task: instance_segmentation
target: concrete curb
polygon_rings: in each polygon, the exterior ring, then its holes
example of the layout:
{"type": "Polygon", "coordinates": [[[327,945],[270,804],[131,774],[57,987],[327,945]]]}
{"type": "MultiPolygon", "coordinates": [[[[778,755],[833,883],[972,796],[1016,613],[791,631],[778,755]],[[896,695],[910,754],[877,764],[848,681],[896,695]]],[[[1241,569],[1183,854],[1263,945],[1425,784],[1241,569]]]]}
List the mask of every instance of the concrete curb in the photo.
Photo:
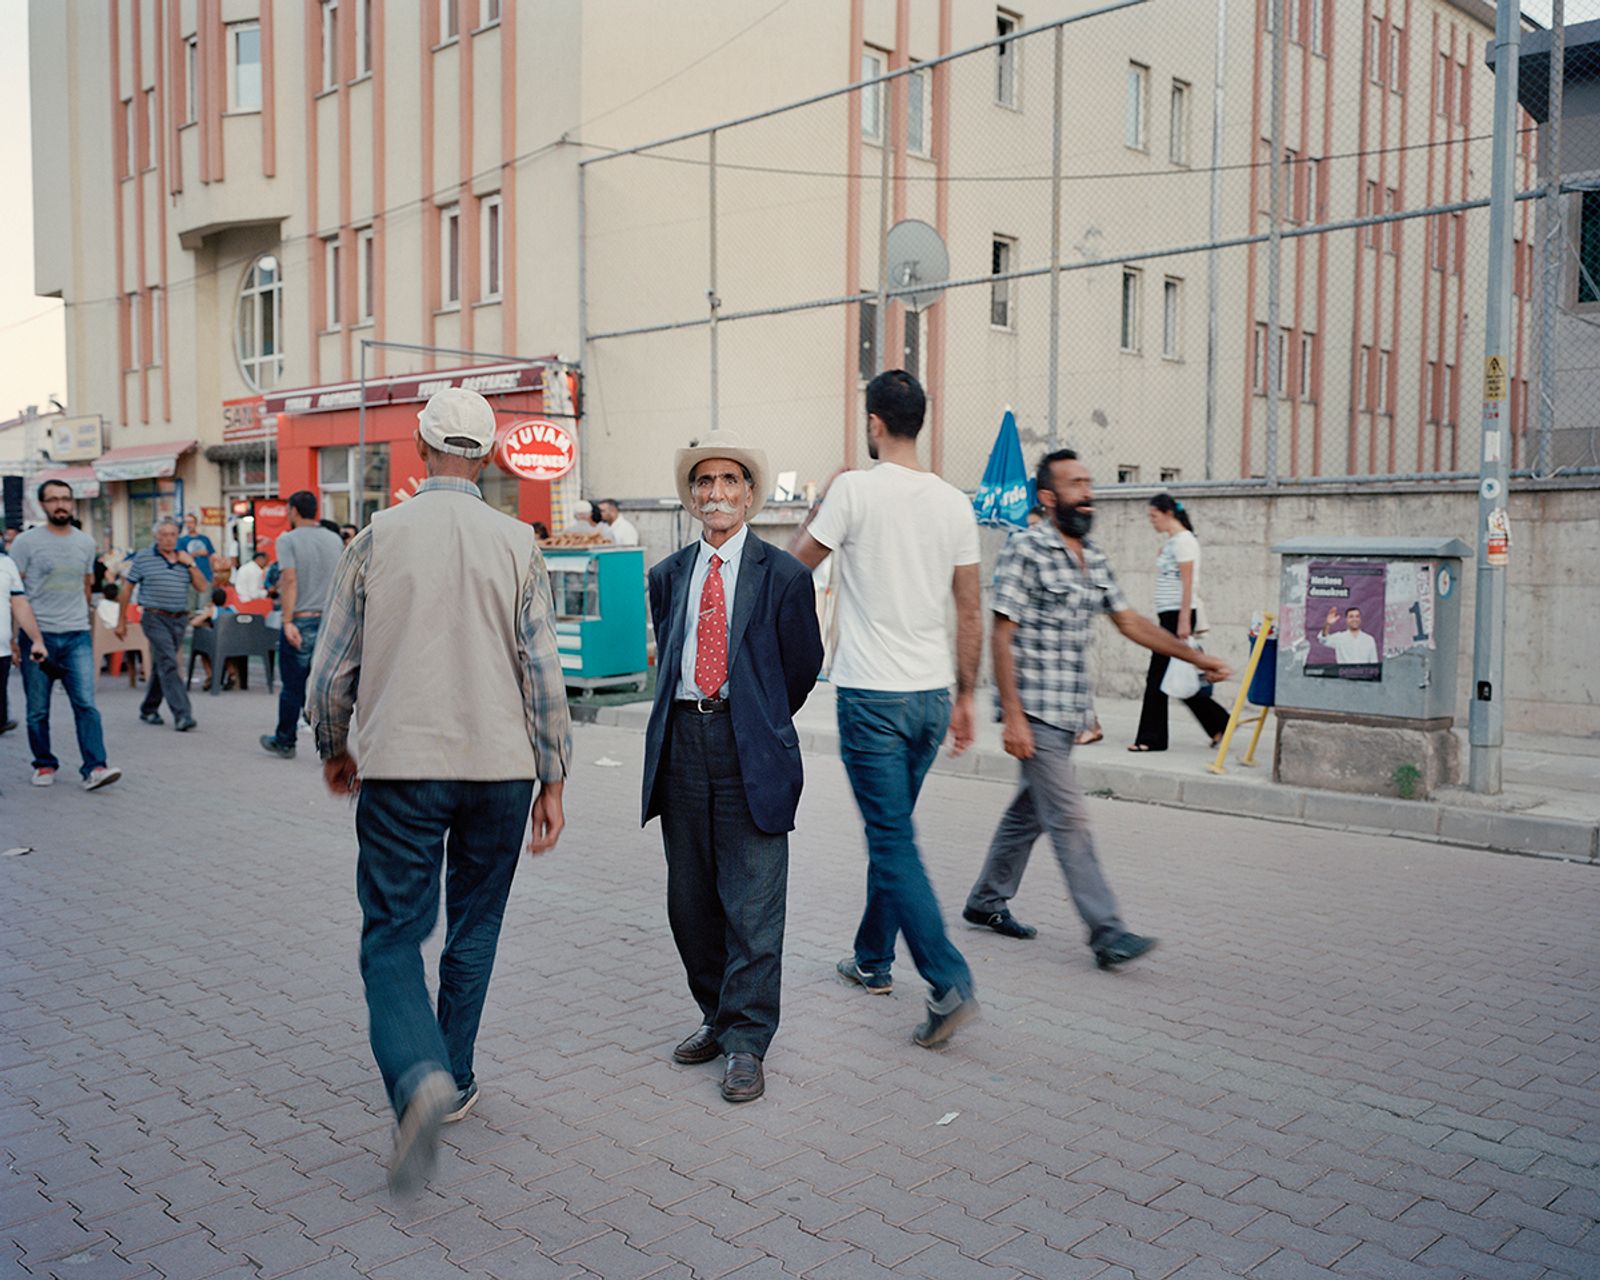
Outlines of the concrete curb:
{"type": "MultiPolygon", "coordinates": [[[[1429,801],[1413,801],[1277,786],[1207,774],[1191,776],[1128,765],[1087,762],[1079,766],[1078,775],[1085,792],[1123,800],[1371,834],[1390,835],[1487,850],[1600,864],[1600,822],[1512,813],[1429,801]]],[[[999,750],[978,748],[955,759],[942,755],[933,768],[938,772],[1011,784],[1016,780],[1016,763],[999,750]]],[[[651,707],[644,703],[586,707],[580,703],[571,707],[575,721],[644,731],[651,707]]],[[[810,753],[838,755],[838,739],[834,730],[801,730],[801,748],[810,753]]]]}

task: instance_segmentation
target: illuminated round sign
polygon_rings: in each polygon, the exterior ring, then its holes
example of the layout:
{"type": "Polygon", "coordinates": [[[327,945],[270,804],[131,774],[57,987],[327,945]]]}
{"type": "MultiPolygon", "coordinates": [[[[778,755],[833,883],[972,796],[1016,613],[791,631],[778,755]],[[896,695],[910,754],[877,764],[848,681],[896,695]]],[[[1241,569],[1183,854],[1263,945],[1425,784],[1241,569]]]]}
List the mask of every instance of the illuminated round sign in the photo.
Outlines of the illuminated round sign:
{"type": "Polygon", "coordinates": [[[529,419],[513,424],[502,436],[495,455],[498,465],[509,473],[525,479],[548,482],[556,480],[568,473],[575,464],[575,442],[567,428],[544,419],[529,419]]]}

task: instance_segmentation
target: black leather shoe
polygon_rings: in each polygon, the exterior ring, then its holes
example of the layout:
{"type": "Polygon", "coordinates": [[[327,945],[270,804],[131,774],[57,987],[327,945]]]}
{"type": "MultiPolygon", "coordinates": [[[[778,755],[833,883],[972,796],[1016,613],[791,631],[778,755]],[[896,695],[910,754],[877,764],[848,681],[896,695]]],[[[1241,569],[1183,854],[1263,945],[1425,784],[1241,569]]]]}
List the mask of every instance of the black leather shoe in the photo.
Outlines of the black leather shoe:
{"type": "Polygon", "coordinates": [[[176,720],[174,725],[175,731],[182,733],[194,729],[197,725],[197,721],[192,717],[184,717],[176,720]]]}
{"type": "Polygon", "coordinates": [[[761,1059],[755,1053],[740,1053],[729,1054],[721,1087],[722,1095],[727,1102],[734,1103],[747,1102],[760,1097],[764,1092],[764,1073],[761,1059]]]}
{"type": "Polygon", "coordinates": [[[1122,932],[1094,945],[1093,949],[1097,965],[1102,970],[1110,969],[1144,955],[1157,945],[1158,939],[1126,932],[1122,932]]]}
{"type": "Polygon", "coordinates": [[[721,1055],[722,1051],[713,1034],[712,1029],[709,1025],[702,1025],[690,1036],[683,1041],[673,1050],[672,1057],[674,1062],[685,1065],[694,1065],[708,1062],[721,1055]]]}
{"type": "Polygon", "coordinates": [[[159,726],[165,723],[163,717],[157,712],[141,712],[139,716],[140,721],[146,724],[159,726]]]}
{"type": "Polygon", "coordinates": [[[1037,928],[1018,922],[1007,909],[992,913],[978,911],[968,908],[963,910],[963,919],[972,924],[987,927],[1005,936],[1021,940],[1033,939],[1037,934],[1037,928]]]}

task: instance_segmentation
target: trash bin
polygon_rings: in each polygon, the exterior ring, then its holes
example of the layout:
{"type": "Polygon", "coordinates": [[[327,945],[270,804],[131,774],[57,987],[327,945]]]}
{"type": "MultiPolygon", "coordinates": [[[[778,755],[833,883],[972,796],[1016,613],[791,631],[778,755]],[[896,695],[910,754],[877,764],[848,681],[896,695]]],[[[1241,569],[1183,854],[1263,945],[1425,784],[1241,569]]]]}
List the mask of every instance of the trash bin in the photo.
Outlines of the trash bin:
{"type": "MultiPolygon", "coordinates": [[[[1278,640],[1275,634],[1270,634],[1263,647],[1261,658],[1249,685],[1248,702],[1259,707],[1274,707],[1276,698],[1276,672],[1278,640]]],[[[1251,646],[1246,655],[1246,662],[1254,647],[1257,633],[1253,632],[1251,636],[1251,646]]]]}

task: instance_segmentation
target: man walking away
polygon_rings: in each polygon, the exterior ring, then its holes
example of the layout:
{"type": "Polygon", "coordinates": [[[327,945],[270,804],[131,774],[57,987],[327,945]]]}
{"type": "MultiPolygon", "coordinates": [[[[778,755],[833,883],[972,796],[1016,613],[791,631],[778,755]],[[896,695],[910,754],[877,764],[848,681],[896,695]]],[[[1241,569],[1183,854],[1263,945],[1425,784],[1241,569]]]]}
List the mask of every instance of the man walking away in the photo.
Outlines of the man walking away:
{"type": "Polygon", "coordinates": [[[378,514],[345,550],[332,586],[311,677],[310,707],[326,784],[334,795],[357,794],[357,893],[364,917],[359,961],[366,991],[372,1048],[399,1123],[388,1171],[391,1189],[408,1193],[425,1181],[434,1163],[440,1124],[463,1117],[478,1100],[474,1047],[522,835],[532,815],[531,854],[554,848],[563,826],[562,791],[568,767],[570,727],[548,573],[529,527],[485,504],[477,484],[497,438],[493,410],[479,394],[454,387],[434,395],[420,415],[416,443],[428,475],[411,500],[378,514]],[[445,946],[440,960],[437,1011],[430,1004],[420,948],[438,921],[441,870],[447,875],[445,946]],[[359,712],[356,745],[348,743],[352,712],[359,712]]]}
{"type": "Polygon", "coordinates": [[[122,770],[107,764],[101,718],[95,704],[95,681],[89,599],[93,581],[94,540],[73,525],[73,498],[70,486],[61,480],[46,480],[39,485],[37,496],[48,522],[16,537],[10,552],[21,577],[45,644],[46,659],[22,663],[29,742],[33,757],[33,786],[53,786],[60,762],[51,750],[49,717],[51,693],[57,679],[64,685],[73,711],[84,790],[95,790],[119,780],[122,770]]]}
{"type": "Polygon", "coordinates": [[[1091,474],[1071,449],[1047,453],[1037,467],[1036,489],[1050,519],[1009,539],[999,557],[994,577],[992,651],[1004,749],[1020,762],[1020,785],[993,838],[985,864],[968,898],[964,918],[1013,937],[1032,937],[1036,931],[1013,920],[1007,905],[1017,891],[1035,841],[1048,832],[1099,968],[1110,969],[1147,953],[1157,940],[1128,932],[1097,857],[1083,799],[1069,758],[1078,733],[1094,721],[1086,657],[1095,617],[1104,611],[1126,638],[1154,652],[1192,662],[1217,683],[1232,674],[1225,663],[1194,648],[1130,608],[1102,551],[1087,539],[1094,513],[1091,474]]]}
{"type": "MultiPolygon", "coordinates": [[[[146,692],[140,708],[140,721],[156,726],[164,723],[158,709],[164,696],[173,714],[175,731],[186,732],[197,726],[179,662],[183,639],[190,622],[190,593],[208,590],[206,580],[190,553],[178,549],[178,526],[171,518],[161,518],[156,527],[154,544],[137,552],[123,579],[129,586],[137,585],[142,627],[150,647],[151,663],[146,692]]],[[[128,627],[128,611],[132,598],[131,590],[119,600],[116,636],[125,638],[128,627]]]]}
{"type": "Polygon", "coordinates": [[[287,501],[290,530],[279,537],[275,545],[280,577],[278,586],[283,625],[279,643],[280,686],[277,730],[260,738],[262,749],[284,758],[293,758],[296,752],[296,735],[305,702],[306,679],[312,663],[328,591],[345,545],[338,532],[318,523],[316,497],[310,491],[297,491],[287,501]]]}
{"type": "Polygon", "coordinates": [[[804,778],[794,716],[814,686],[823,655],[810,572],[786,552],[764,543],[746,524],[771,490],[765,452],[745,447],[733,431],[713,431],[675,456],[675,482],[684,507],[704,525],[701,538],[659,564],[649,574],[649,594],[661,674],[646,736],[642,822],[659,813],[668,871],[668,917],[702,1024],[674,1050],[674,1061],[691,1065],[727,1055],[721,1093],[731,1104],[753,1100],[764,1092],[764,1057],[778,1026],[782,950],[786,916],[788,841],[804,778]]]}
{"type": "Polygon", "coordinates": [[[837,551],[838,641],[830,679],[835,684],[841,753],[866,829],[869,860],[866,903],[851,955],[838,963],[839,974],[871,992],[888,993],[897,934],[903,933],[918,971],[931,987],[927,1018],[912,1037],[922,1047],[938,1047],[978,1013],[971,970],[946,934],[942,914],[916,844],[913,813],[923,780],[949,730],[955,755],[971,744],[974,732],[974,691],[982,644],[977,526],[970,503],[961,492],[921,467],[915,447],[925,416],[925,393],[911,374],[894,369],[879,375],[867,386],[868,450],[877,468],[838,475],[790,549],[812,569],[837,551]],[[956,663],[953,671],[946,598],[953,593],[956,606],[956,663]],[[948,690],[953,678],[957,688],[953,708],[948,690]]]}

